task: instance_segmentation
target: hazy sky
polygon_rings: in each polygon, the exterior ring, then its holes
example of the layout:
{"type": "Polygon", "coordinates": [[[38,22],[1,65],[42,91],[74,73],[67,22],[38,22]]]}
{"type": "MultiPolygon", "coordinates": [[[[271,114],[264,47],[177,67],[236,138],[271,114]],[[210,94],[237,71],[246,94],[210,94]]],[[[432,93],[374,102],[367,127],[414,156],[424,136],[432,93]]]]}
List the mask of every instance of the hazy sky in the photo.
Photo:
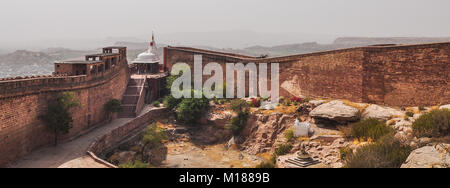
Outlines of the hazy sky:
{"type": "Polygon", "coordinates": [[[450,0],[445,0],[0,0],[0,22],[1,28],[0,43],[9,44],[40,40],[67,39],[107,37],[141,37],[150,35],[152,29],[159,33],[200,32],[211,31],[252,31],[273,33],[288,32],[323,34],[338,36],[365,36],[372,37],[395,36],[426,36],[431,37],[450,36],[450,0]]]}

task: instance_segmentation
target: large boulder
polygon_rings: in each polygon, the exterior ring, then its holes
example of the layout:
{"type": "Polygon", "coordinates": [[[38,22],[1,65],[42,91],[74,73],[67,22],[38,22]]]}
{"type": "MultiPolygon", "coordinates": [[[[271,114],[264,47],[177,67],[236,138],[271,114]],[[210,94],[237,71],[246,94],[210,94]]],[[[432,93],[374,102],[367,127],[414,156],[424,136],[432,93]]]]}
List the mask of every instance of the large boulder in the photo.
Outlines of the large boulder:
{"type": "Polygon", "coordinates": [[[362,119],[368,119],[372,118],[380,120],[388,120],[392,118],[394,116],[401,116],[404,114],[403,112],[392,108],[379,106],[379,105],[372,104],[366,108],[362,114],[362,119]]]}
{"type": "Polygon", "coordinates": [[[449,155],[450,144],[439,144],[435,146],[427,146],[414,150],[410,155],[405,162],[401,167],[404,168],[449,168],[450,166],[450,153],[449,155]]]}
{"type": "Polygon", "coordinates": [[[311,111],[309,115],[314,118],[325,119],[331,120],[344,123],[345,122],[355,121],[359,120],[359,109],[345,105],[343,101],[335,100],[321,105],[315,108],[311,111]]]}
{"type": "Polygon", "coordinates": [[[446,104],[448,105],[444,105],[439,108],[440,109],[449,109],[450,111],[450,104],[446,104]]]}

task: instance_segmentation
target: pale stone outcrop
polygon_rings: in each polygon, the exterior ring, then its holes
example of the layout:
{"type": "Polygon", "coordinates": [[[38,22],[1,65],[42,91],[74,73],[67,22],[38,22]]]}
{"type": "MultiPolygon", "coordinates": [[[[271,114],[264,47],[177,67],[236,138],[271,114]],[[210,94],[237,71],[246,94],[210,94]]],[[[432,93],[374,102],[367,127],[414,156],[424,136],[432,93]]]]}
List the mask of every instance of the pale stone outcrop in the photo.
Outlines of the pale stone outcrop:
{"type": "Polygon", "coordinates": [[[440,109],[449,109],[450,111],[450,104],[446,104],[448,105],[444,105],[439,108],[440,109]]]}
{"type": "Polygon", "coordinates": [[[309,103],[314,106],[318,106],[323,104],[327,101],[323,100],[312,100],[307,103],[309,103]]]}
{"type": "Polygon", "coordinates": [[[343,101],[335,100],[328,103],[323,104],[315,108],[311,111],[309,115],[312,117],[317,118],[327,119],[335,121],[342,122],[357,121],[359,118],[359,109],[345,105],[343,101]]]}
{"type": "Polygon", "coordinates": [[[294,124],[295,118],[291,115],[285,115],[278,113],[273,113],[267,116],[263,114],[250,115],[247,124],[241,132],[240,137],[243,141],[241,145],[240,145],[242,149],[251,154],[255,154],[273,151],[276,146],[280,143],[283,143],[285,138],[283,132],[294,124]]]}
{"type": "Polygon", "coordinates": [[[450,166],[450,155],[449,151],[450,147],[450,144],[439,144],[435,146],[427,146],[417,149],[413,151],[405,162],[401,167],[404,168],[449,168],[450,166]]]}
{"type": "Polygon", "coordinates": [[[405,114],[403,112],[392,108],[379,106],[379,105],[372,104],[366,108],[362,114],[362,119],[367,119],[372,118],[380,120],[388,120],[392,118],[394,116],[401,116],[405,114]]]}

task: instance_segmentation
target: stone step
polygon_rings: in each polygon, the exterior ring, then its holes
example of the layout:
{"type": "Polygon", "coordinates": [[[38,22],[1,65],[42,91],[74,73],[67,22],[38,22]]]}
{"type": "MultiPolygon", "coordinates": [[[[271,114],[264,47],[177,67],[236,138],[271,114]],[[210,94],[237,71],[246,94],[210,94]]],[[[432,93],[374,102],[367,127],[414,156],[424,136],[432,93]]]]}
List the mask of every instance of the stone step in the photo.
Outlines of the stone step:
{"type": "Polygon", "coordinates": [[[140,91],[141,91],[142,87],[127,87],[126,92],[125,90],[125,95],[139,95],[140,91]]]}
{"type": "Polygon", "coordinates": [[[122,100],[122,104],[134,104],[136,105],[139,99],[139,95],[124,95],[122,100]]]}
{"type": "Polygon", "coordinates": [[[317,164],[321,163],[320,162],[316,160],[311,159],[311,158],[306,159],[292,158],[294,159],[290,159],[286,160],[286,163],[289,163],[299,167],[303,167],[302,168],[310,166],[317,164]]]}
{"type": "Polygon", "coordinates": [[[128,86],[138,86],[143,85],[145,80],[143,79],[130,79],[130,82],[129,80],[128,86]]]}

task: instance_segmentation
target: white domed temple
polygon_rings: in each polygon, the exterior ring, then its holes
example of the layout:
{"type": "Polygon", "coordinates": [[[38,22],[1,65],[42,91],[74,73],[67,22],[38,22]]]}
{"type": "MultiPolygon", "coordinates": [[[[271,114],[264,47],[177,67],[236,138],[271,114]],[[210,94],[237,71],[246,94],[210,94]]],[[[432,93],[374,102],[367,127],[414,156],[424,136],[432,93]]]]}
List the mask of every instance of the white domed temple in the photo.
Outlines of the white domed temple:
{"type": "Polygon", "coordinates": [[[152,33],[152,40],[150,43],[148,50],[139,54],[136,59],[131,62],[136,66],[136,74],[151,74],[158,73],[160,68],[161,61],[159,56],[157,47],[155,41],[154,35],[152,33]]]}
{"type": "Polygon", "coordinates": [[[148,50],[139,54],[136,59],[132,61],[131,70],[131,78],[129,82],[126,90],[122,100],[122,106],[123,110],[120,115],[120,117],[127,118],[134,117],[138,116],[144,107],[158,99],[162,96],[163,88],[165,88],[165,78],[169,75],[166,71],[165,65],[161,62],[156,45],[154,35],[152,35],[152,40],[149,45],[148,50]]]}

